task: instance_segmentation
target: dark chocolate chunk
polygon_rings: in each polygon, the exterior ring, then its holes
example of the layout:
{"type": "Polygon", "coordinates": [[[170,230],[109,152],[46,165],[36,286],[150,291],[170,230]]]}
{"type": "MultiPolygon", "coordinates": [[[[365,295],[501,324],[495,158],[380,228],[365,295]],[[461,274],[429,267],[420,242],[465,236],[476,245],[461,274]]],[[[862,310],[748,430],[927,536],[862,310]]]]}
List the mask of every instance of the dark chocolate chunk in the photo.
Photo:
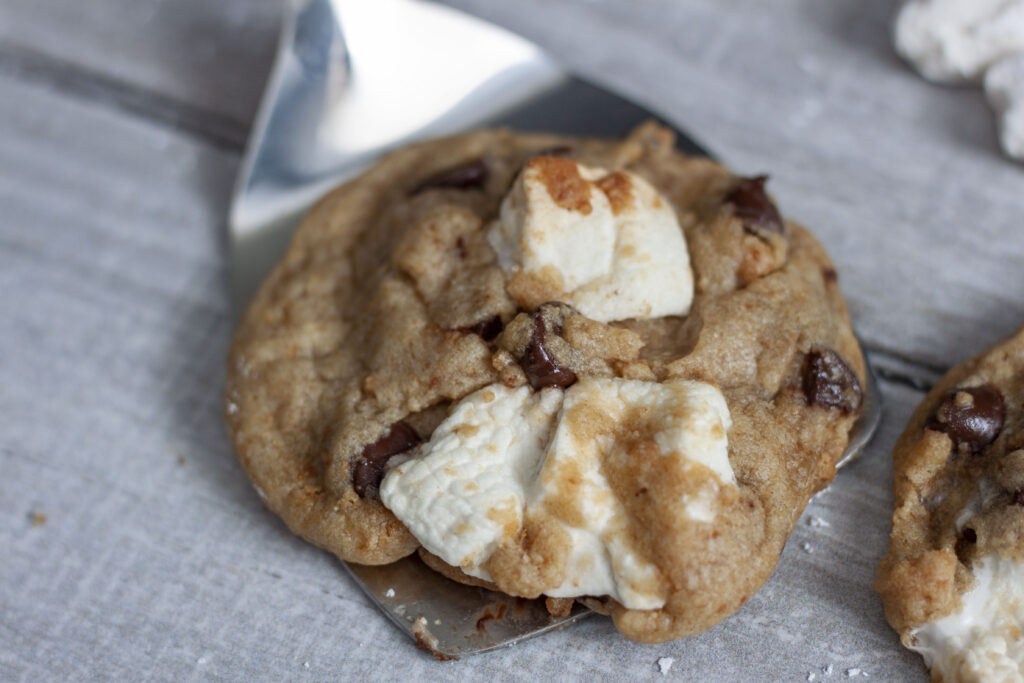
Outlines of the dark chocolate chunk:
{"type": "Polygon", "coordinates": [[[966,562],[969,558],[970,553],[974,550],[974,547],[977,543],[977,534],[975,530],[969,527],[965,527],[961,532],[954,545],[954,551],[956,555],[961,562],[966,562]]]}
{"type": "Polygon", "coordinates": [[[957,450],[963,449],[976,454],[997,438],[1003,426],[1005,415],[1005,410],[1003,398],[999,391],[990,386],[981,386],[955,389],[948,392],[926,425],[929,429],[945,432],[952,440],[957,450]]]}
{"type": "Polygon", "coordinates": [[[1011,504],[1018,506],[1024,506],[1024,488],[1015,491],[1012,497],[1011,504]]]}
{"type": "Polygon", "coordinates": [[[764,175],[748,178],[741,178],[738,183],[723,200],[732,204],[734,208],[734,213],[742,222],[745,229],[754,234],[761,232],[784,234],[784,224],[781,216],[777,208],[763,188],[769,176],[764,175]]]}
{"type": "Polygon", "coordinates": [[[352,472],[353,487],[358,495],[363,498],[377,498],[385,467],[391,457],[408,450],[420,443],[419,435],[405,422],[399,421],[393,425],[387,433],[375,442],[365,447],[353,463],[352,472]]]}
{"type": "Polygon", "coordinates": [[[811,352],[807,355],[803,371],[802,387],[808,402],[827,408],[837,408],[846,414],[858,410],[862,402],[862,391],[860,383],[852,369],[837,353],[829,349],[819,349],[811,352]]]}
{"type": "Polygon", "coordinates": [[[472,189],[482,187],[487,181],[489,174],[489,167],[483,159],[477,159],[456,167],[443,170],[425,179],[410,192],[412,196],[429,189],[441,188],[462,189],[472,189]]]}
{"type": "MultiPolygon", "coordinates": [[[[560,366],[545,346],[548,329],[540,308],[533,315],[533,325],[530,339],[520,363],[532,387],[536,390],[548,387],[566,388],[574,383],[577,378],[575,373],[570,369],[560,366]]],[[[559,334],[561,330],[554,330],[554,334],[559,334]]]]}
{"type": "Polygon", "coordinates": [[[503,324],[500,316],[496,315],[490,318],[480,321],[468,329],[482,338],[486,341],[491,341],[497,337],[503,330],[503,324]]]}

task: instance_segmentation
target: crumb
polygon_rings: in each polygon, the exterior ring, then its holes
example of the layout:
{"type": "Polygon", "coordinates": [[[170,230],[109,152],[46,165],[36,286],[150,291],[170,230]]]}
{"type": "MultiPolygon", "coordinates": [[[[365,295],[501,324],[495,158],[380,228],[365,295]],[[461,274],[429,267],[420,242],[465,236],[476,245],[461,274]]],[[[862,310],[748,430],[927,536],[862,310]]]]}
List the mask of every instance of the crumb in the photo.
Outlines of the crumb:
{"type": "Polygon", "coordinates": [[[34,512],[29,515],[29,518],[33,527],[39,527],[47,523],[47,517],[44,513],[38,512],[34,512]]]}
{"type": "Polygon", "coordinates": [[[807,675],[807,681],[815,681],[817,675],[813,672],[809,672],[807,675]]]}
{"type": "Polygon", "coordinates": [[[673,664],[675,659],[671,657],[660,657],[657,662],[659,668],[662,675],[667,675],[673,664]]]}
{"type": "Polygon", "coordinates": [[[309,667],[310,669],[310,665],[308,661],[307,661],[303,663],[303,667],[308,669],[309,667]]]}
{"type": "Polygon", "coordinates": [[[439,625],[442,623],[440,619],[435,619],[434,621],[434,625],[439,625]]]}
{"type": "Polygon", "coordinates": [[[208,660],[207,659],[206,657],[199,657],[196,661],[197,665],[202,665],[206,664],[208,660]]]}
{"type": "Polygon", "coordinates": [[[832,664],[830,664],[824,669],[824,673],[827,675],[832,675],[834,669],[832,664]]]}
{"type": "Polygon", "coordinates": [[[549,614],[555,618],[560,618],[568,616],[571,612],[575,603],[574,598],[557,598],[545,597],[545,606],[549,614]]]}
{"type": "Polygon", "coordinates": [[[830,527],[830,523],[824,519],[816,516],[811,516],[808,520],[808,525],[812,527],[823,528],[830,527]]]}
{"type": "Polygon", "coordinates": [[[386,597],[390,598],[395,597],[395,592],[393,588],[389,588],[385,593],[385,597],[386,597]]]}
{"type": "Polygon", "coordinates": [[[813,552],[813,549],[810,543],[806,542],[801,542],[800,546],[805,552],[809,553],[809,554],[813,552]]]}
{"type": "Polygon", "coordinates": [[[458,660],[457,656],[446,654],[438,650],[439,640],[427,629],[427,621],[425,617],[421,616],[416,619],[413,628],[413,634],[416,640],[416,647],[431,653],[436,661],[445,661],[458,660]]]}
{"type": "Polygon", "coordinates": [[[847,677],[868,676],[868,674],[859,668],[854,667],[854,668],[847,669],[845,673],[847,677]]]}

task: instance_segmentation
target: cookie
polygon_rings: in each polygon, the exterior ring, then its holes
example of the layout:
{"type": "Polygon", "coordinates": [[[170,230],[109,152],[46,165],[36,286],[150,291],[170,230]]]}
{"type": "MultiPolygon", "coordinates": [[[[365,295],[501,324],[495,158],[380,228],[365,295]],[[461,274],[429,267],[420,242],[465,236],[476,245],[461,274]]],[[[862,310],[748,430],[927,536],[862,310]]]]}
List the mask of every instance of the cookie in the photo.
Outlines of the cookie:
{"type": "Polygon", "coordinates": [[[237,455],[267,504],[294,532],[350,562],[389,563],[422,547],[430,565],[457,579],[478,581],[518,597],[548,597],[558,610],[577,597],[602,609],[630,639],[661,641],[703,631],[738,609],[767,580],[808,498],[830,482],[862,404],[864,365],[829,258],[810,233],[782,216],[765,189],[766,177],[741,178],[711,160],[680,155],[666,129],[650,124],[615,142],[487,130],[415,145],[390,154],[369,171],[331,193],[313,209],[244,316],[229,351],[225,413],[237,455]]]}
{"type": "Polygon", "coordinates": [[[1006,340],[950,371],[922,401],[894,449],[894,509],[890,547],[879,568],[876,588],[881,594],[888,620],[907,647],[922,654],[936,680],[1024,680],[1024,480],[1024,328],[1006,340]]]}

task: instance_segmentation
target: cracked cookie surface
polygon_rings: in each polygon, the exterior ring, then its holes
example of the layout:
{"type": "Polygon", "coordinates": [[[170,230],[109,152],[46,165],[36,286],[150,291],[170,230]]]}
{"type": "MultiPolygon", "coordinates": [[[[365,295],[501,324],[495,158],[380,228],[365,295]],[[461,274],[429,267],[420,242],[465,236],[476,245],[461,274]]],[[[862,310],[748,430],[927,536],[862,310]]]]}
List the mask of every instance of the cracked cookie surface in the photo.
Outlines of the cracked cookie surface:
{"type": "MultiPolygon", "coordinates": [[[[864,366],[828,256],[806,230],[784,219],[764,190],[764,178],[739,178],[714,161],[680,155],[666,130],[649,124],[619,142],[487,131],[416,145],[388,155],[364,175],[332,192],[312,210],[239,325],[229,356],[226,392],[227,419],[238,458],[273,510],[298,534],[350,562],[383,564],[413,553],[421,544],[379,499],[382,477],[411,456],[415,459],[438,427],[463,399],[491,385],[550,392],[611,382],[630,391],[646,383],[698,382],[716,388],[728,406],[727,459],[735,479],[714,509],[713,521],[700,521],[673,508],[670,499],[688,479],[666,478],[635,441],[636,472],[618,456],[608,487],[633,524],[622,538],[655,569],[659,608],[632,609],[607,596],[588,597],[630,638],[657,642],[702,631],[738,609],[768,578],[792,528],[811,495],[830,482],[860,407],[864,366]],[[619,319],[603,300],[642,270],[643,251],[609,245],[609,276],[592,276],[581,263],[576,280],[545,280],[552,256],[536,250],[535,269],[510,267],[493,241],[504,198],[530,163],[569,176],[559,206],[582,212],[569,167],[604,169],[593,176],[601,194],[586,195],[617,217],[630,188],[648,184],[679,223],[692,271],[692,296],[635,300],[654,317],[619,319]],[[545,303],[549,285],[574,303],[545,303]]],[[[491,577],[506,592],[524,594],[538,587],[517,568],[524,546],[536,576],[554,576],[548,564],[566,561],[560,549],[523,540],[524,528],[491,577]]],[[[670,271],[661,281],[685,282],[670,271]]]]}

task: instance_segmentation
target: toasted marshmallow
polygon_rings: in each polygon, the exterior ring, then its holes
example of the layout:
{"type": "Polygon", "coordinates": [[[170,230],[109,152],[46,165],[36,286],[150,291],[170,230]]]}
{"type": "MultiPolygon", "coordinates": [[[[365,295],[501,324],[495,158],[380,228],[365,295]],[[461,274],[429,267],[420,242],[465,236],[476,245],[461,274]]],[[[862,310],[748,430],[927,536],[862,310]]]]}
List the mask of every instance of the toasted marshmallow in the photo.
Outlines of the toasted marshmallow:
{"type": "Polygon", "coordinates": [[[897,18],[894,31],[897,50],[928,79],[940,82],[961,82],[979,80],[990,65],[1011,54],[1024,51],[1024,0],[913,0],[902,7],[897,18]]]}
{"type": "Polygon", "coordinates": [[[961,606],[959,610],[938,620],[922,625],[911,632],[911,648],[922,655],[936,678],[952,681],[1024,681],[1024,564],[994,554],[975,562],[973,568],[975,585],[961,597],[961,606]]]}
{"type": "Polygon", "coordinates": [[[569,533],[573,543],[562,584],[545,592],[554,597],[608,594],[629,608],[652,609],[663,606],[665,597],[656,568],[637,555],[623,532],[629,525],[625,508],[606,476],[616,460],[633,466],[643,458],[669,459],[668,467],[677,471],[702,470],[694,479],[700,486],[681,493],[684,512],[696,522],[710,522],[715,516],[713,505],[722,484],[736,484],[728,456],[726,433],[731,423],[725,399],[717,388],[703,382],[673,381],[662,384],[633,380],[585,378],[568,389],[539,479],[540,493],[533,508],[554,514],[569,533]],[[558,515],[567,504],[575,506],[580,514],[558,515]],[[643,448],[644,441],[654,446],[653,450],[643,448]]]}
{"type": "Polygon", "coordinates": [[[465,398],[414,458],[389,471],[381,486],[381,499],[427,549],[470,575],[490,580],[486,562],[497,546],[518,544],[524,517],[547,522],[538,528],[556,528],[567,536],[570,545],[563,575],[554,584],[540,587],[543,593],[557,598],[607,594],[631,609],[654,609],[664,605],[665,591],[659,570],[632,547],[627,530],[630,524],[613,482],[605,478],[615,465],[635,457],[666,458],[657,464],[688,475],[687,482],[697,482],[692,490],[680,491],[683,512],[695,523],[711,522],[721,487],[736,484],[727,453],[728,408],[719,390],[706,383],[678,380],[662,384],[632,380],[584,378],[567,390],[547,389],[534,395],[527,386],[512,390],[495,384],[465,398]]]}
{"type": "Polygon", "coordinates": [[[509,293],[527,308],[556,299],[572,304],[586,316],[602,322],[625,319],[687,314],[693,298],[693,280],[685,238],[671,207],[649,183],[633,173],[582,166],[567,158],[539,157],[528,162],[501,205],[499,218],[488,232],[488,239],[509,279],[509,293]]]}
{"type": "Polygon", "coordinates": [[[490,555],[499,539],[516,533],[521,526],[526,490],[536,476],[538,464],[562,401],[562,392],[553,388],[534,394],[528,385],[513,389],[495,383],[464,398],[434,432],[419,457],[414,457],[391,469],[383,479],[380,490],[381,500],[408,528],[427,549],[470,574],[480,576],[478,568],[490,555]]]}

